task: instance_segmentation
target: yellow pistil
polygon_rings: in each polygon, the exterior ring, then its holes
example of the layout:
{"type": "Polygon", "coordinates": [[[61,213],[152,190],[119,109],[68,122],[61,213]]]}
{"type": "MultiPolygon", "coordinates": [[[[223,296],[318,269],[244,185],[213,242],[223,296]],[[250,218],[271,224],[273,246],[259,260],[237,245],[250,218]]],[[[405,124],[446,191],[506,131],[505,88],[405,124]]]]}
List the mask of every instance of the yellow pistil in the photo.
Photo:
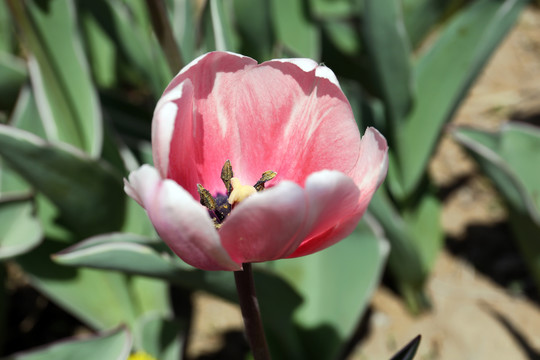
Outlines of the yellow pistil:
{"type": "Polygon", "coordinates": [[[229,204],[233,205],[240,202],[244,200],[248,197],[257,192],[254,186],[247,185],[243,185],[238,178],[234,177],[230,181],[233,189],[228,199],[229,204]]]}

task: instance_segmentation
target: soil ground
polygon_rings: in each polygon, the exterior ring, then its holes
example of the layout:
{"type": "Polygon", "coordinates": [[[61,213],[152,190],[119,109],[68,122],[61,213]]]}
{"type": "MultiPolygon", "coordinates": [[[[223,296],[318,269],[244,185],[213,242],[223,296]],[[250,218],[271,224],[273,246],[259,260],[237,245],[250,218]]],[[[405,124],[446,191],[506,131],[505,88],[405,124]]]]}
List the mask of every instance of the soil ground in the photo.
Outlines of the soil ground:
{"type": "MultiPolygon", "coordinates": [[[[422,334],[422,341],[416,360],[492,359],[540,359],[540,304],[519,255],[513,246],[511,235],[505,224],[505,210],[489,181],[479,174],[474,164],[449,136],[444,136],[430,166],[430,172],[435,183],[446,191],[442,222],[448,236],[445,250],[441,252],[427,286],[434,310],[418,317],[411,316],[395,294],[381,286],[374,295],[368,333],[361,341],[354,352],[353,359],[387,359],[398,349],[418,334],[422,334]]],[[[453,124],[474,126],[478,128],[494,130],[510,119],[537,121],[540,116],[540,9],[531,6],[522,15],[518,23],[491,60],[455,117],[453,124]]],[[[223,333],[236,334],[241,331],[242,321],[238,308],[203,294],[196,296],[194,326],[195,334],[188,353],[195,357],[216,352],[224,345],[223,333]]]]}

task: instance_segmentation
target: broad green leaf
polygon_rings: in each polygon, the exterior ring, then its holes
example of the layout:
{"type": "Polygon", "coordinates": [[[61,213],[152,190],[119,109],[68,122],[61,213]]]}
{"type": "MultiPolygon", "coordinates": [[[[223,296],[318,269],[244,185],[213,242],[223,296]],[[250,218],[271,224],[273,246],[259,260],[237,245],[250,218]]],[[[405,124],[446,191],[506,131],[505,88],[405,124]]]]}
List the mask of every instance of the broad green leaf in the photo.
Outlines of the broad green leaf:
{"type": "Polygon", "coordinates": [[[385,105],[389,123],[386,132],[388,136],[395,136],[394,131],[398,131],[398,124],[402,122],[411,105],[412,91],[411,55],[409,41],[405,31],[401,14],[401,2],[397,0],[380,1],[376,0],[364,0],[364,6],[362,22],[362,33],[364,44],[370,60],[370,68],[375,87],[385,105]]]}
{"type": "Polygon", "coordinates": [[[99,236],[85,240],[59,253],[54,256],[55,261],[64,265],[90,267],[100,269],[107,269],[125,272],[131,274],[141,275],[165,280],[188,289],[197,289],[204,290],[231,301],[236,301],[236,292],[232,275],[228,272],[212,272],[197,270],[182,262],[176,255],[172,254],[162,242],[131,234],[116,233],[99,236]]]}
{"type": "Polygon", "coordinates": [[[284,48],[285,53],[295,57],[305,57],[317,60],[320,58],[320,33],[318,28],[312,23],[304,9],[302,0],[272,0],[270,8],[274,27],[278,44],[284,48]]]}
{"type": "Polygon", "coordinates": [[[16,106],[11,116],[10,125],[19,129],[24,130],[44,139],[46,138],[46,133],[43,122],[41,120],[40,114],[36,102],[33,90],[28,86],[24,86],[21,90],[16,106]]]}
{"type": "Polygon", "coordinates": [[[94,78],[99,87],[106,88],[110,88],[115,85],[116,79],[116,60],[117,52],[114,44],[94,17],[83,13],[81,20],[85,33],[88,56],[94,78]]]}
{"type": "Polygon", "coordinates": [[[464,128],[458,128],[452,133],[459,143],[465,146],[505,198],[512,208],[523,213],[528,213],[540,223],[540,217],[535,206],[535,197],[534,186],[539,186],[533,182],[536,177],[534,166],[530,166],[537,157],[536,153],[528,151],[517,153],[511,148],[507,150],[508,154],[504,156],[504,149],[508,147],[508,140],[503,140],[507,134],[511,134],[510,139],[514,139],[512,146],[521,147],[518,143],[523,141],[526,145],[528,136],[515,140],[514,136],[516,131],[520,132],[520,125],[509,125],[500,133],[494,133],[464,128]],[[527,181],[533,185],[531,194],[515,169],[514,166],[525,169],[523,173],[525,179],[529,175],[527,181]],[[509,163],[504,157],[505,156],[519,164],[509,163]]]}
{"type": "Polygon", "coordinates": [[[230,51],[237,52],[237,41],[231,21],[232,6],[232,2],[223,0],[209,0],[210,16],[212,26],[214,43],[214,49],[220,51],[230,51]]]}
{"type": "Polygon", "coordinates": [[[163,317],[169,317],[173,315],[171,301],[170,303],[169,285],[167,282],[160,279],[155,279],[147,277],[137,276],[131,276],[128,281],[128,285],[136,313],[139,317],[146,314],[156,314],[163,317]]]}
{"type": "MultiPolygon", "coordinates": [[[[162,242],[130,234],[109,234],[91,238],[64,250],[54,255],[55,261],[63,265],[91,267],[101,269],[109,269],[161,279],[190,290],[203,290],[233,302],[237,301],[236,290],[232,273],[221,271],[215,272],[196,270],[187,265],[169,251],[162,242]]],[[[270,343],[276,358],[285,359],[301,359],[302,353],[296,330],[290,320],[294,310],[302,300],[289,284],[276,275],[266,271],[256,271],[254,275],[261,308],[270,343]]]]}
{"type": "Polygon", "coordinates": [[[431,0],[403,0],[402,3],[404,20],[406,29],[412,44],[416,48],[430,33],[434,26],[443,21],[445,16],[447,16],[451,9],[455,9],[465,2],[464,0],[439,0],[435,1],[431,0]]]}
{"type": "Polygon", "coordinates": [[[419,335],[418,335],[396,354],[390,359],[393,360],[412,360],[415,356],[421,340],[421,336],[419,335]]]}
{"type": "Polygon", "coordinates": [[[174,36],[178,47],[181,51],[181,53],[184,64],[187,64],[196,57],[196,40],[197,32],[195,31],[196,27],[196,16],[194,6],[194,2],[191,0],[174,0],[172,3],[172,9],[169,13],[170,17],[169,21],[172,27],[174,36]]]}
{"type": "Polygon", "coordinates": [[[271,264],[272,268],[289,281],[305,300],[294,315],[295,320],[308,335],[309,341],[305,346],[310,359],[326,359],[335,357],[343,342],[354,329],[363,313],[372,294],[379,282],[389,249],[386,239],[378,238],[369,228],[364,221],[351,236],[328,249],[308,256],[294,259],[279,260],[271,264]]]}
{"type": "Polygon", "coordinates": [[[187,322],[182,322],[178,320],[166,319],[154,313],[140,318],[137,324],[134,336],[135,346],[156,359],[163,360],[177,360],[181,358],[185,344],[185,340],[188,328],[187,322]]]}
{"type": "Polygon", "coordinates": [[[328,21],[323,23],[323,27],[325,34],[329,37],[333,44],[339,51],[348,56],[353,57],[360,53],[361,47],[360,38],[356,26],[347,21],[328,21]]]}
{"type": "Polygon", "coordinates": [[[11,53],[14,49],[15,42],[15,38],[13,32],[13,27],[12,20],[9,15],[9,13],[6,2],[0,2],[0,53],[4,52],[11,53]]]}
{"type": "Polygon", "coordinates": [[[46,2],[29,1],[23,2],[10,0],[9,3],[15,20],[21,31],[25,46],[30,53],[28,63],[29,71],[43,122],[49,139],[64,142],[77,147],[96,157],[100,155],[102,140],[102,121],[98,97],[92,83],[88,66],[83,55],[83,51],[76,26],[76,21],[73,3],[69,0],[61,0],[46,2]]]}
{"type": "Polygon", "coordinates": [[[27,181],[51,200],[61,211],[61,222],[75,233],[83,236],[87,236],[117,229],[122,225],[124,213],[125,197],[122,189],[121,176],[110,170],[107,165],[102,162],[90,158],[86,155],[68,146],[53,145],[27,132],[6,126],[0,125],[0,155],[27,181]]]}
{"type": "Polygon", "coordinates": [[[362,1],[356,0],[309,0],[310,9],[313,13],[315,18],[324,20],[335,19],[349,19],[353,15],[358,15],[361,13],[363,5],[362,1]]]}
{"type": "Polygon", "coordinates": [[[20,89],[27,79],[28,75],[23,61],[6,52],[0,51],[0,111],[10,110],[17,99],[20,89]]]}
{"type": "Polygon", "coordinates": [[[129,1],[111,0],[78,1],[77,6],[84,12],[89,12],[113,41],[122,57],[127,63],[119,62],[121,70],[139,80],[141,86],[148,86],[155,98],[159,98],[166,86],[173,77],[159,44],[152,31],[144,1],[138,0],[129,1]]]}
{"type": "Polygon", "coordinates": [[[523,0],[508,0],[502,1],[480,0],[472,3],[457,14],[442,31],[436,42],[420,58],[415,68],[416,97],[414,105],[407,121],[397,133],[397,141],[396,146],[405,194],[411,194],[425,173],[425,169],[444,124],[449,120],[493,51],[511,28],[527,1],[523,0]]]}
{"type": "Polygon", "coordinates": [[[132,340],[128,332],[124,328],[116,331],[102,334],[88,338],[80,339],[74,338],[50,344],[40,348],[14,354],[2,359],[5,360],[71,360],[75,359],[80,360],[125,360],[129,356],[132,340]]]}
{"type": "Polygon", "coordinates": [[[132,300],[131,294],[128,289],[126,276],[122,274],[99,270],[89,269],[76,269],[56,264],[51,260],[50,256],[66,246],[64,242],[49,240],[45,241],[38,247],[32,251],[16,258],[17,262],[26,273],[32,285],[54,302],[90,326],[96,329],[110,329],[121,324],[132,326],[137,316],[132,300]]]}
{"type": "Polygon", "coordinates": [[[384,236],[389,240],[391,250],[388,259],[388,267],[396,282],[398,288],[407,303],[410,310],[415,313],[419,312],[429,306],[428,302],[423,289],[427,274],[424,270],[424,265],[423,256],[417,247],[417,243],[424,242],[419,240],[415,240],[411,237],[412,233],[408,225],[392,204],[384,188],[379,188],[372,199],[369,206],[369,210],[374,216],[384,231],[384,236]]]}
{"type": "Polygon", "coordinates": [[[16,256],[29,251],[40,243],[42,239],[42,230],[40,224],[33,214],[34,209],[33,205],[30,201],[19,201],[15,202],[0,202],[0,259],[4,259],[16,256]]]}
{"type": "Polygon", "coordinates": [[[509,221],[517,241],[518,246],[535,280],[537,286],[540,287],[540,205],[539,194],[540,186],[538,182],[540,172],[534,164],[538,163],[539,157],[538,152],[540,148],[540,130],[536,127],[520,124],[508,124],[498,133],[490,133],[477,130],[459,128],[454,131],[455,138],[468,149],[482,169],[504,197],[509,207],[509,221]]]}
{"type": "Polygon", "coordinates": [[[235,24],[241,40],[240,49],[241,53],[254,58],[260,62],[272,59],[273,55],[274,36],[272,29],[270,14],[270,2],[267,0],[234,0],[234,4],[235,24]]]}
{"type": "Polygon", "coordinates": [[[430,274],[437,256],[443,244],[444,234],[441,223],[441,204],[433,195],[426,193],[421,199],[419,204],[413,209],[408,209],[403,212],[403,218],[408,227],[411,239],[415,242],[423,267],[425,273],[430,274]]]}

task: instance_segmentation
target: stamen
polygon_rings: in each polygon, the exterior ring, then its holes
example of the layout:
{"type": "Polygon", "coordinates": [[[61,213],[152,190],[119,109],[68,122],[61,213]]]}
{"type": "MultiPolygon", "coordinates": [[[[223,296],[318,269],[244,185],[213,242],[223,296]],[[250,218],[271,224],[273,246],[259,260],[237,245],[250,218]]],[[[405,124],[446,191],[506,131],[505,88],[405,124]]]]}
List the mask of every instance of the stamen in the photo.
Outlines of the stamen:
{"type": "Polygon", "coordinates": [[[254,187],[256,190],[257,191],[261,191],[265,189],[265,183],[268,181],[272,180],[277,174],[276,172],[269,170],[270,171],[265,171],[262,175],[260,179],[254,186],[254,187]]]}
{"type": "Polygon", "coordinates": [[[205,189],[202,185],[198,184],[197,185],[198,192],[200,196],[200,203],[207,208],[212,211],[216,209],[216,202],[215,200],[207,189],[205,189]]]}
{"type": "Polygon", "coordinates": [[[233,189],[232,187],[231,180],[233,177],[233,172],[232,167],[229,160],[226,160],[221,172],[221,178],[225,186],[227,192],[227,196],[231,196],[230,195],[233,189]]]}
{"type": "Polygon", "coordinates": [[[232,205],[236,203],[240,202],[244,200],[251,195],[257,192],[254,186],[246,185],[242,185],[238,178],[233,177],[231,180],[233,190],[232,191],[227,201],[232,205]]]}

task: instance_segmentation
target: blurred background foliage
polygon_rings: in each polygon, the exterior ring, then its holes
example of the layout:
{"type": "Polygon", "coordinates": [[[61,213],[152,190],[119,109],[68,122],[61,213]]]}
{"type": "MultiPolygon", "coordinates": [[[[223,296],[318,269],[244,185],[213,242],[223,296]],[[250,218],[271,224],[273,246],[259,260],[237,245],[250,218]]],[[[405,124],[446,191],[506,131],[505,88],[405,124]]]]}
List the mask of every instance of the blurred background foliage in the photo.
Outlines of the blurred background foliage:
{"type": "MultiPolygon", "coordinates": [[[[300,259],[278,261],[257,266],[256,279],[263,317],[273,356],[277,359],[315,359],[346,358],[355,342],[354,332],[386,265],[393,284],[412,313],[420,313],[431,306],[423,288],[445,237],[440,222],[441,202],[425,170],[444,129],[491,54],[512,27],[527,0],[133,0],[8,0],[0,2],[0,241],[1,275],[7,288],[0,291],[0,337],[5,355],[24,350],[8,359],[73,359],[73,348],[84,349],[81,359],[126,359],[132,351],[144,351],[159,360],[177,359],[184,356],[191,323],[190,293],[200,289],[235,303],[236,297],[232,274],[199,271],[184,264],[160,242],[143,210],[122,191],[122,178],[143,163],[151,163],[150,128],[153,109],[166,85],[181,67],[207,51],[224,50],[242,53],[260,62],[279,57],[310,57],[334,70],[354,110],[361,131],[371,125],[383,132],[390,144],[390,166],[387,180],[376,195],[364,220],[350,237],[326,251],[300,259]],[[27,283],[95,334],[91,338],[70,340],[35,350],[29,348],[76,333],[72,328],[44,331],[51,336],[26,343],[17,340],[8,327],[9,314],[18,306],[9,287],[13,277],[27,283]]],[[[506,200],[515,237],[540,289],[540,210],[538,170],[529,164],[539,163],[540,137],[538,128],[517,125],[493,134],[458,128],[452,134],[475,158],[506,200]]],[[[400,358],[411,358],[413,353],[405,351],[400,358]]]]}

